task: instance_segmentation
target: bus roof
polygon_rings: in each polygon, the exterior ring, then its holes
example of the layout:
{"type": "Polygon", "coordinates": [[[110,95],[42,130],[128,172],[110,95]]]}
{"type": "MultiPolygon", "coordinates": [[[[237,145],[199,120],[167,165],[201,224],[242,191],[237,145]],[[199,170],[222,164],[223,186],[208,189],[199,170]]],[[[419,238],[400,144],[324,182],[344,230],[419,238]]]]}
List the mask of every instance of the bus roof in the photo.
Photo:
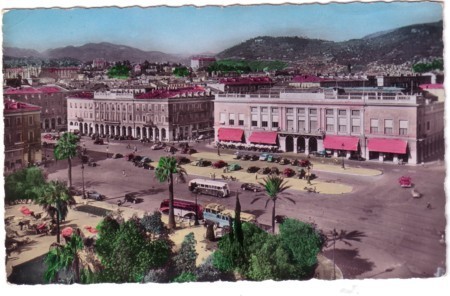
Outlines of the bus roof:
{"type": "MultiPolygon", "coordinates": [[[[226,216],[229,216],[233,218],[235,217],[235,212],[236,211],[225,208],[225,206],[217,203],[210,203],[205,206],[205,209],[211,209],[221,213],[222,214],[226,216]]],[[[241,221],[249,222],[253,222],[256,221],[256,216],[252,214],[251,214],[243,212],[240,213],[241,217],[241,221]]]]}
{"type": "Polygon", "coordinates": [[[194,183],[199,183],[208,185],[212,185],[221,187],[225,185],[229,185],[225,182],[221,181],[210,180],[204,179],[192,179],[189,183],[189,184],[194,183]]]}

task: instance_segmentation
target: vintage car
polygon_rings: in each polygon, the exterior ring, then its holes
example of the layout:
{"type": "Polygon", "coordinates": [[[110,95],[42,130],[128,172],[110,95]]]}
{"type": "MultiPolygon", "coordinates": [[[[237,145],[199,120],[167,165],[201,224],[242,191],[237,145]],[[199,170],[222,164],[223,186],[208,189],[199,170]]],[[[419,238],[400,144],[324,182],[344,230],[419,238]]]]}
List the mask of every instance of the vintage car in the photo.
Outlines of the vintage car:
{"type": "Polygon", "coordinates": [[[241,185],[241,189],[244,191],[249,191],[258,192],[262,191],[262,187],[255,184],[249,183],[244,183],[241,185]]]}
{"type": "Polygon", "coordinates": [[[240,170],[242,168],[239,164],[235,163],[228,165],[228,170],[229,172],[234,171],[240,170]]]}
{"type": "Polygon", "coordinates": [[[97,145],[103,145],[104,143],[103,139],[96,139],[95,141],[94,139],[94,144],[97,145]]]}
{"type": "Polygon", "coordinates": [[[204,167],[211,166],[211,161],[202,159],[200,159],[191,163],[194,166],[204,167]]]}
{"type": "Polygon", "coordinates": [[[262,153],[259,158],[259,160],[264,161],[266,161],[268,158],[270,154],[266,153],[262,153]]]}
{"type": "Polygon", "coordinates": [[[128,194],[125,194],[124,201],[123,203],[128,202],[135,204],[138,203],[142,202],[144,200],[141,198],[136,197],[132,194],[130,193],[126,193],[128,194]]]}
{"type": "Polygon", "coordinates": [[[283,171],[283,175],[286,177],[291,177],[295,175],[295,171],[293,169],[289,168],[285,168],[283,171]]]}
{"type": "Polygon", "coordinates": [[[286,158],[282,158],[279,163],[282,165],[285,165],[290,164],[290,160],[286,158]]]}
{"type": "Polygon", "coordinates": [[[119,153],[114,153],[116,154],[113,154],[112,158],[114,159],[123,158],[123,155],[119,153]]]}
{"type": "Polygon", "coordinates": [[[86,194],[86,198],[91,199],[98,201],[104,200],[106,196],[102,195],[96,191],[87,191],[86,194]]]}
{"type": "Polygon", "coordinates": [[[409,188],[413,186],[411,177],[405,176],[401,176],[403,177],[400,177],[398,181],[399,181],[399,183],[402,188],[409,188]]]}
{"type": "Polygon", "coordinates": [[[178,158],[177,156],[177,162],[179,165],[186,164],[191,162],[189,158],[183,156],[179,156],[178,158]]]}
{"type": "Polygon", "coordinates": [[[225,161],[221,160],[218,161],[214,163],[213,162],[213,167],[217,169],[223,168],[224,167],[228,165],[225,161]]]}
{"type": "Polygon", "coordinates": [[[260,168],[255,166],[251,166],[247,168],[247,173],[255,173],[259,171],[260,169],[260,168]]]}

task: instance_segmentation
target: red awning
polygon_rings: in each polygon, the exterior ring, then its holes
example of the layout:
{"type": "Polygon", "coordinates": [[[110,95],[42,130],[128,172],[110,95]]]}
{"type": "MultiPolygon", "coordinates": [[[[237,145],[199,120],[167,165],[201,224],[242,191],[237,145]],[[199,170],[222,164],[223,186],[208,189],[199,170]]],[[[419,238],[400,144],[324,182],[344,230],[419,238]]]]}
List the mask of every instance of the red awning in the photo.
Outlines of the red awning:
{"type": "Polygon", "coordinates": [[[406,154],[407,142],[403,140],[395,139],[373,138],[375,139],[369,139],[368,142],[368,147],[369,151],[370,151],[399,154],[406,154]]]}
{"type": "Polygon", "coordinates": [[[275,145],[276,143],[277,136],[277,132],[256,132],[256,131],[252,133],[249,138],[249,142],[254,143],[267,144],[271,145],[275,145]]]}
{"type": "Polygon", "coordinates": [[[223,128],[219,128],[218,133],[218,137],[219,141],[228,141],[241,142],[242,140],[243,135],[244,131],[241,129],[223,128]]]}
{"type": "Polygon", "coordinates": [[[331,136],[327,135],[324,140],[323,144],[325,149],[341,150],[352,151],[356,151],[358,150],[358,146],[359,140],[357,137],[343,136],[331,136]]]}

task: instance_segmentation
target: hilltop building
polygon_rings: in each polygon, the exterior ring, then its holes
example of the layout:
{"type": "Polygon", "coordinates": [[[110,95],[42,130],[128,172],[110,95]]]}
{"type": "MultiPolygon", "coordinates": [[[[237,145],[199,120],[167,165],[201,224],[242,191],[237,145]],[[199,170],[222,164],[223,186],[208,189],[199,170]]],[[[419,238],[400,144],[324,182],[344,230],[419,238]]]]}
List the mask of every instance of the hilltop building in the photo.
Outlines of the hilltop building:
{"type": "Polygon", "coordinates": [[[216,59],[213,57],[195,57],[191,59],[191,68],[195,70],[197,69],[206,67],[215,62],[216,62],[216,59]]]}

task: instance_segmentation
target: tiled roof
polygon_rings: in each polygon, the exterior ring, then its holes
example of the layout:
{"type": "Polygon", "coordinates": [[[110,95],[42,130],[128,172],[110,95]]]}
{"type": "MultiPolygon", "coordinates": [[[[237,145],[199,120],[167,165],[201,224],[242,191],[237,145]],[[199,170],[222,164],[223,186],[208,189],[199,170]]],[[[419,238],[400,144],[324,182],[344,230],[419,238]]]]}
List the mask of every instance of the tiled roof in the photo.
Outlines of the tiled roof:
{"type": "Polygon", "coordinates": [[[196,87],[183,88],[168,90],[164,89],[163,91],[162,89],[137,95],[135,99],[160,99],[176,97],[178,95],[186,94],[187,93],[204,92],[205,90],[204,88],[199,86],[194,86],[196,87]]]}
{"type": "Polygon", "coordinates": [[[70,96],[72,98],[91,99],[93,99],[94,95],[94,93],[92,92],[78,92],[80,93],[76,93],[70,96]]]}
{"type": "Polygon", "coordinates": [[[9,88],[4,91],[4,94],[32,94],[49,93],[53,93],[62,92],[62,89],[57,87],[51,86],[47,86],[45,87],[35,88],[31,87],[19,88],[9,88]]]}
{"type": "Polygon", "coordinates": [[[293,77],[292,82],[306,83],[307,82],[314,82],[319,83],[319,82],[327,80],[327,79],[322,78],[312,75],[301,75],[293,77]]]}
{"type": "Polygon", "coordinates": [[[17,101],[7,99],[7,100],[4,101],[4,112],[7,113],[13,113],[27,111],[39,111],[41,108],[37,106],[21,102],[15,102],[17,101]]]}
{"type": "Polygon", "coordinates": [[[254,84],[272,84],[272,79],[268,77],[240,77],[236,78],[224,78],[219,80],[219,83],[227,85],[235,85],[254,84]]]}
{"type": "Polygon", "coordinates": [[[423,84],[419,85],[420,88],[424,90],[427,89],[444,89],[444,88],[443,84],[423,84]]]}

